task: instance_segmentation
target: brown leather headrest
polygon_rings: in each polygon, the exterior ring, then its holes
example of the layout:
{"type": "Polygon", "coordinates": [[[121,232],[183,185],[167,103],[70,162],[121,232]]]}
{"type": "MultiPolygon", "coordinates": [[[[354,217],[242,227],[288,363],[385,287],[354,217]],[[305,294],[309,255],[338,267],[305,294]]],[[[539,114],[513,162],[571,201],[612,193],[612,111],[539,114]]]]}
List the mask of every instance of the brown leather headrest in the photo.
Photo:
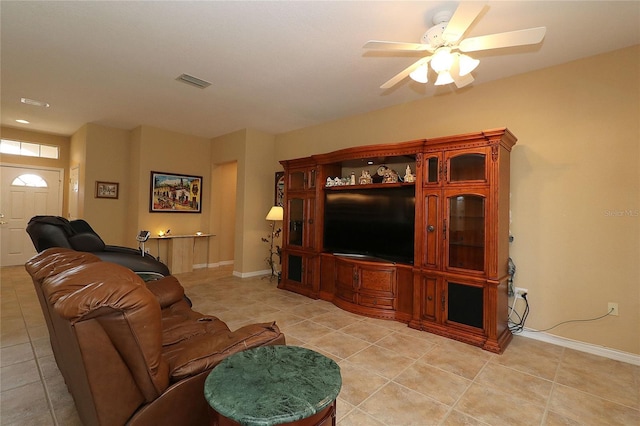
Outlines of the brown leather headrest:
{"type": "Polygon", "coordinates": [[[25,264],[25,268],[34,280],[41,281],[47,277],[55,275],[77,266],[90,263],[102,262],[97,256],[89,253],[82,253],[68,248],[52,247],[37,254],[25,264]]]}

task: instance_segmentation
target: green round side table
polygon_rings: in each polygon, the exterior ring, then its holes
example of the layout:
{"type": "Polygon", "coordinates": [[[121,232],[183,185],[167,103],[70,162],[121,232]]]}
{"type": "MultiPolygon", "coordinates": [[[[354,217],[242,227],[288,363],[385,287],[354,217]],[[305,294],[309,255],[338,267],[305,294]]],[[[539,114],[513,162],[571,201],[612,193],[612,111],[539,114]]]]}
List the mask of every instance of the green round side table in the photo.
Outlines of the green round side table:
{"type": "Polygon", "coordinates": [[[336,399],[340,391],[342,383],[339,366],[332,360],[312,350],[294,346],[277,345],[260,347],[240,352],[228,357],[213,369],[205,381],[204,395],[212,409],[211,425],[220,426],[235,425],[252,426],[292,425],[301,426],[322,426],[335,425],[336,399]]]}

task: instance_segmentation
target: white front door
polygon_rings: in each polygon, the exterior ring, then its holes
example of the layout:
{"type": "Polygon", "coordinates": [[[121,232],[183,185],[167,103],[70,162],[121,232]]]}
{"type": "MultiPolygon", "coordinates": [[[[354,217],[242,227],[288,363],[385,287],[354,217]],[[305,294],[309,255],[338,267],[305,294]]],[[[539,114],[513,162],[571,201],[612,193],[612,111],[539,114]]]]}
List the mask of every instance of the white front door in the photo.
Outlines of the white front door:
{"type": "Polygon", "coordinates": [[[63,169],[40,169],[25,167],[2,165],[0,179],[0,266],[22,265],[36,253],[35,249],[29,236],[26,232],[26,225],[33,216],[40,215],[48,215],[61,216],[62,208],[62,189],[63,169]]]}

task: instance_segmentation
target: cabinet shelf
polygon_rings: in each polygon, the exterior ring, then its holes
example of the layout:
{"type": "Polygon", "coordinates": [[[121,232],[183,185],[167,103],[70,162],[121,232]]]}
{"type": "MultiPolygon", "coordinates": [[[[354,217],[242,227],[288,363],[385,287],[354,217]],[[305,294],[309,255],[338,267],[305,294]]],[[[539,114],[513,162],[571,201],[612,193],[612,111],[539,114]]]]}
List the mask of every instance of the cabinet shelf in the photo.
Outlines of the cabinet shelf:
{"type": "Polygon", "coordinates": [[[484,244],[480,243],[475,244],[471,243],[467,243],[460,241],[452,241],[448,244],[451,246],[463,247],[476,248],[484,248],[484,244]]]}
{"type": "Polygon", "coordinates": [[[329,186],[325,186],[323,190],[330,191],[336,191],[345,190],[360,189],[364,190],[378,188],[389,188],[400,187],[415,186],[415,182],[408,182],[410,183],[402,182],[396,183],[385,183],[363,184],[347,185],[329,186]]]}

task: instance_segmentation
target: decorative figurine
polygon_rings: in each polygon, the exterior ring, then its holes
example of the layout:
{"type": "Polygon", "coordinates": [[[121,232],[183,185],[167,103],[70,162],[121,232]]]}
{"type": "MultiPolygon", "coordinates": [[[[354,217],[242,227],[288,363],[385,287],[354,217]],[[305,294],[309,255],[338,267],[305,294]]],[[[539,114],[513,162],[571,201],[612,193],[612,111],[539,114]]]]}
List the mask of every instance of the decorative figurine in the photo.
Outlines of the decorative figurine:
{"type": "Polygon", "coordinates": [[[404,178],[404,182],[415,182],[415,175],[413,174],[409,165],[407,165],[406,170],[406,172],[404,178]]]}
{"type": "Polygon", "coordinates": [[[373,181],[369,171],[367,170],[363,170],[361,175],[359,178],[359,184],[371,184],[373,181]]]}
{"type": "Polygon", "coordinates": [[[334,180],[334,186],[341,186],[342,184],[342,182],[340,178],[338,177],[337,176],[334,180]]]}
{"type": "Polygon", "coordinates": [[[394,170],[387,168],[384,170],[382,183],[397,183],[398,181],[398,173],[394,170]]]}
{"type": "Polygon", "coordinates": [[[333,185],[333,179],[332,181],[331,177],[327,177],[326,182],[326,187],[332,187],[333,185]]]}

